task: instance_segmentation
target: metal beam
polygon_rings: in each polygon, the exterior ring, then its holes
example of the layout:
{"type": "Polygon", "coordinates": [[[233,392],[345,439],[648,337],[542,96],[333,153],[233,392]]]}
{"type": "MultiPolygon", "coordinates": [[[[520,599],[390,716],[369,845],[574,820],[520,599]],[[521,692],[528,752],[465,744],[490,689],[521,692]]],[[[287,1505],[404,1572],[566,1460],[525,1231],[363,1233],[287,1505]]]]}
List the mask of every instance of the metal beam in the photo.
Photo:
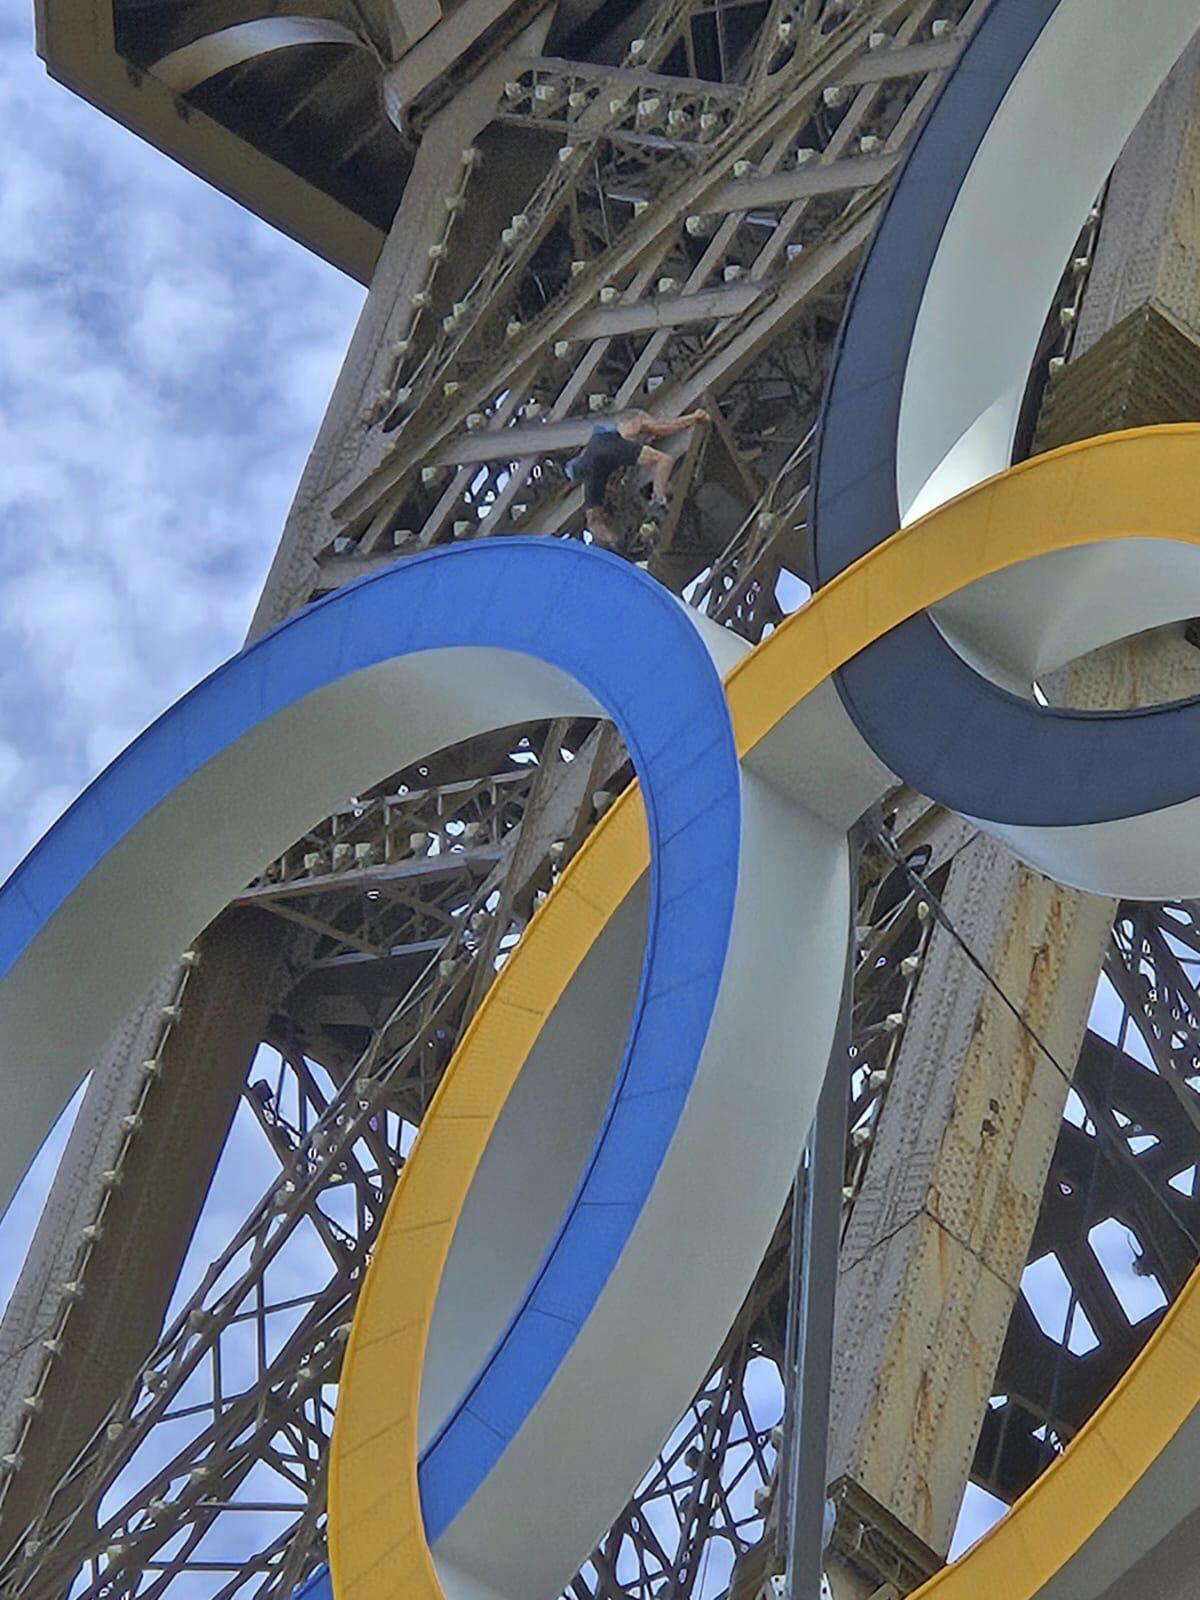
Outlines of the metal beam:
{"type": "MultiPolygon", "coordinates": [[[[101,1105],[97,1125],[86,1114],[68,1148],[64,1170],[77,1169],[74,1231],[63,1238],[60,1212],[44,1216],[4,1324],[0,1355],[6,1380],[0,1424],[5,1451],[21,1456],[20,1470],[10,1475],[0,1511],[0,1550],[9,1548],[107,1412],[114,1394],[132,1382],[156,1340],[174,1283],[226,1138],[243,1081],[286,977],[276,923],[256,912],[241,909],[218,920],[199,945],[200,958],[178,1003],[188,1025],[168,1032],[159,1055],[147,1044],[145,1056],[158,1062],[150,1087],[140,1059],[125,1068],[143,1091],[135,1109],[127,1113],[121,1145],[110,1151],[108,1177],[93,1168],[95,1138],[110,1122],[101,1105]],[[56,1303],[54,1325],[44,1337],[34,1337],[48,1303],[56,1303]],[[140,1138],[141,1123],[153,1116],[154,1137],[140,1138]],[[97,1229],[94,1241],[84,1234],[85,1226],[97,1229]],[[64,1283],[76,1285],[64,1303],[64,1283]]],[[[102,1100],[112,1093],[112,1084],[96,1087],[102,1100]]]]}
{"type": "Polygon", "coordinates": [[[383,101],[389,116],[398,127],[403,126],[411,106],[432,86],[445,77],[460,60],[477,46],[487,33],[505,21],[518,17],[520,25],[528,21],[540,4],[530,5],[528,0],[462,0],[459,4],[419,38],[384,75],[382,87],[383,101]]]}

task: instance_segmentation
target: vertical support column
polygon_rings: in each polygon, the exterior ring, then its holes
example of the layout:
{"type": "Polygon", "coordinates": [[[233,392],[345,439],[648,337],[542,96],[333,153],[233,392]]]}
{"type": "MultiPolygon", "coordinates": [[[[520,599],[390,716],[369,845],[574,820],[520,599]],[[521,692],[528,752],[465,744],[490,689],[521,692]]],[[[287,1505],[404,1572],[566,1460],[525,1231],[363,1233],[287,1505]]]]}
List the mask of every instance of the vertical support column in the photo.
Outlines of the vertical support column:
{"type": "Polygon", "coordinates": [[[161,1055],[161,1070],[141,1115],[153,1117],[153,1132],[129,1134],[128,1116],[141,1097],[143,1059],[151,1056],[163,1022],[158,1010],[174,986],[165,978],[152,1005],[123,1026],[105,1058],[99,1061],[0,1333],[0,1440],[20,1461],[6,1477],[0,1515],[0,1551],[10,1547],[152,1349],[228,1132],[247,1071],[288,974],[281,958],[279,924],[265,913],[240,910],[221,917],[198,943],[200,957],[161,1055]],[[87,1271],[77,1270],[85,1229],[95,1222],[102,1185],[109,1190],[102,1229],[89,1247],[87,1271]],[[72,1301],[64,1332],[54,1340],[66,1294],[72,1301]]]}
{"type": "MultiPolygon", "coordinates": [[[[864,1184],[844,1239],[839,1269],[831,1474],[845,1502],[834,1550],[854,1547],[864,1519],[877,1546],[894,1546],[895,1569],[914,1581],[922,1576],[920,1548],[905,1549],[894,1521],[928,1547],[928,1568],[947,1550],[1032,1233],[1069,1085],[944,926],[931,939],[864,1184]]],[[[956,928],[1060,1064],[1072,1069],[1082,1037],[1113,915],[1113,903],[1056,887],[986,837],[976,836],[954,860],[943,901],[956,928]]],[[[837,1593],[868,1596],[887,1569],[846,1574],[837,1593]]]]}
{"type": "Polygon", "coordinates": [[[849,1040],[849,973],[843,1012],[807,1146],[802,1174],[797,1178],[797,1201],[792,1220],[793,1252],[799,1252],[800,1271],[795,1371],[791,1376],[792,1437],[787,1500],[787,1600],[819,1600],[825,1537],[830,1391],[834,1330],[832,1286],[836,1283],[847,1126],[847,1051],[849,1040]]]}
{"type": "MultiPolygon", "coordinates": [[[[1030,1025],[1025,1029],[945,927],[933,934],[863,1189],[843,1242],[839,1271],[831,1468],[840,1509],[828,1577],[837,1600],[862,1600],[889,1578],[904,1592],[947,1551],[1011,1310],[1015,1302],[1064,1105],[1108,939],[1114,903],[1055,887],[986,838],[976,837],[955,859],[943,899],[956,929],[1030,1025]]],[[[1200,225],[1194,199],[1200,174],[1200,51],[1192,49],[1157,97],[1114,172],[1072,362],[1052,382],[1037,435],[1039,450],[1121,427],[1200,414],[1200,225]]],[[[1043,687],[1059,701],[1095,708],[1151,703],[1197,691],[1200,661],[1175,626],[1095,654],[1043,687]]]]}

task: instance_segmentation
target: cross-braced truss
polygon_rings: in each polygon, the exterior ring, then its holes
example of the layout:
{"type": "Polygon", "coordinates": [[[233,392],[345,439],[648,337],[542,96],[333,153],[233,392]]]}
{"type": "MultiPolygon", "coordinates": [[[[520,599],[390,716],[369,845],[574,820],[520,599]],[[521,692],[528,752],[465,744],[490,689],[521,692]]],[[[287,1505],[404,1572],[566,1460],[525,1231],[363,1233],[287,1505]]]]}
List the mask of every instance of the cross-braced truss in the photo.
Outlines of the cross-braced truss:
{"type": "MultiPolygon", "coordinates": [[[[775,0],[738,6],[666,0],[619,67],[543,56],[522,64],[502,89],[498,122],[529,140],[533,184],[473,284],[449,294],[443,276],[485,173],[472,147],[429,250],[424,283],[390,313],[359,424],[318,504],[317,573],[288,598],[293,605],[410,551],[497,532],[572,533],[582,503],[547,456],[582,444],[596,411],[639,404],[672,411],[707,402],[718,422],[679,463],[680,503],[651,556],[652,572],[753,641],[780,617],[779,576],[806,572],[805,511],[812,429],[849,274],[920,117],[987,0],[775,0]]],[[[523,727],[443,753],[339,809],[248,886],[240,902],[269,914],[303,954],[243,1090],[240,1119],[266,1136],[262,1190],[204,1271],[180,1288],[155,1349],[106,1403],[103,1420],[29,1516],[0,1518],[0,1590],[12,1596],[284,1595],[323,1559],[325,1455],[346,1331],[386,1201],[455,1042],[538,900],[630,773],[611,729],[577,721],[523,727]]],[[[1031,1259],[1054,1254],[1098,1343],[1079,1355],[1074,1308],[1057,1340],[1018,1308],[975,1465],[979,1481],[1007,1497],[1024,1485],[1088,1414],[1154,1324],[1124,1316],[1093,1238],[1112,1218],[1134,1233],[1141,1270],[1173,1294],[1194,1259],[1199,937],[1189,909],[1122,908],[1107,972],[1127,1011],[1111,1043],[1090,1035],[1078,1069],[1082,1121],[1069,1103],[1031,1259]]],[[[786,1213],[751,1294],[699,1394],[618,1520],[568,1588],[575,1600],[658,1600],[754,1592],[782,1560],[775,1468],[788,1441],[789,1343],[796,1268],[786,1213]]],[[[868,850],[861,883],[844,1204],[862,1183],[946,865],[930,858],[927,814],[908,806],[895,822],[894,841],[929,886],[868,850]]],[[[22,1427],[0,1467],[0,1492],[17,1481],[63,1342],[52,1335],[28,1372],[22,1427]]],[[[1092,235],[1064,281],[1039,361],[1064,353],[1092,235]]],[[[129,1140],[153,1137],[156,1078],[151,1057],[129,1140]]],[[[86,1238],[60,1303],[63,1326],[90,1285],[86,1238]]],[[[187,988],[170,998],[162,1032],[189,1027],[187,988]]]]}

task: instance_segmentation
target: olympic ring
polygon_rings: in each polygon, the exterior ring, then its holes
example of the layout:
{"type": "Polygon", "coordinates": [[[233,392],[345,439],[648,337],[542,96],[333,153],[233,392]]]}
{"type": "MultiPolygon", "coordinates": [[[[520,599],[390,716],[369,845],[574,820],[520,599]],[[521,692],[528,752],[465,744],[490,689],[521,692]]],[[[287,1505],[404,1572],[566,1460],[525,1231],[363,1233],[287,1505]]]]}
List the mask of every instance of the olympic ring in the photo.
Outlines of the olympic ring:
{"type": "MultiPolygon", "coordinates": [[[[726,681],[732,728],[742,760],[740,813],[719,801],[732,750],[714,675],[684,609],[644,577],[582,548],[524,540],[455,549],[402,564],[301,614],[201,684],[103,774],[0,892],[0,1028],[9,1061],[41,1076],[4,1072],[4,1149],[11,1179],[21,1100],[39,1101],[45,1123],[70,1090],[94,1042],[49,1002],[66,971],[86,973],[99,1038],[163,962],[347,785],[366,785],[445,739],[515,717],[615,709],[650,785],[650,836],[660,856],[648,973],[681,975],[674,1002],[653,1017],[656,977],[642,983],[633,1041],[618,1075],[593,1090],[578,1206],[570,1162],[534,1210],[548,1264],[523,1295],[511,1253],[491,1298],[523,1389],[497,1387],[493,1360],[463,1406],[444,1364],[440,1441],[423,1463],[446,1572],[473,1560],[464,1513],[506,1503],[521,1572],[489,1570],[487,1587],[502,1594],[548,1550],[539,1582],[568,1573],[631,1480],[627,1464],[655,1448],[738,1305],[785,1194],[829,1050],[849,901],[845,857],[831,807],[853,816],[888,782],[821,684],[870,640],[979,577],[1054,550],[1133,537],[1199,542],[1193,511],[1200,485],[1199,430],[1184,427],[1110,438],[1035,461],[965,496],[871,552],[733,668],[726,681]],[[595,1426],[581,1470],[554,1454],[552,1478],[531,1481],[522,1454],[538,1432],[599,1402],[627,1354],[619,1328],[629,1318],[653,1383],[633,1417],[619,1407],[619,1428],[595,1426]],[[802,887],[821,951],[787,952],[811,986],[780,1006],[747,1052],[744,1006],[758,997],[759,957],[786,998],[780,932],[802,887]],[[736,1196],[711,1182],[724,1148],[752,1132],[764,1178],[736,1196]],[[570,1516],[537,1532],[512,1515],[515,1470],[544,1511],[563,1477],[570,1516]],[[622,1212],[623,1234],[580,1231],[593,1177],[598,1208],[622,1212]],[[613,661],[595,619],[612,614],[630,631],[630,652],[613,661]],[[727,941],[670,915],[675,892],[681,906],[708,906],[727,941]],[[730,1230],[706,1245],[703,1276],[688,1265],[688,1226],[730,1230]],[[641,1124],[659,1087],[672,1112],[648,1133],[641,1124]],[[691,817],[672,808],[672,773],[695,804],[691,817]],[[779,809],[790,808],[800,847],[789,857],[779,809]],[[674,820],[696,830],[669,861],[674,820]],[[114,913],[129,920],[128,940],[104,939],[114,913]],[[695,993],[717,998],[696,1031],[695,993]],[[810,1045],[802,1062],[788,1060],[788,1035],[810,1045]],[[284,752],[304,748],[304,771],[289,771],[284,752]],[[495,1402],[510,1408],[498,1451],[495,1402]],[[616,1082],[610,1109],[596,1124],[597,1102],[616,1082]]],[[[411,1560],[416,1592],[437,1595],[415,1470],[422,1346],[462,1200],[528,1052],[562,995],[577,1001],[583,961],[644,871],[649,848],[633,790],[605,818],[517,947],[455,1057],[395,1194],[345,1360],[333,1463],[331,1546],[340,1596],[383,1592],[398,1559],[411,1560]]],[[[534,1085],[551,1081],[533,1056],[534,1085]]]]}
{"type": "Polygon", "coordinates": [[[158,970],[270,859],[341,799],[443,744],[534,716],[611,714],[640,775],[575,857],[489,992],[446,1073],[388,1209],[343,1366],[331,1465],[330,1549],[337,1600],[390,1600],[399,1569],[414,1600],[488,1600],[555,1592],[584,1556],[685,1405],[749,1284],[792,1177],[833,1038],[850,895],[845,829],[897,775],[977,818],[1063,880],[1121,895],[1200,894],[1199,784],[1191,705],[1101,718],[1038,710],[1005,686],[1131,628],[1194,613],[1200,428],[1174,427],[1090,441],[971,486],[1008,459],[1014,390],[1065,252],[1060,216],[1091,197],[1142,106],[1195,27],[1192,0],[1147,0],[1131,22],[1119,0],[997,0],[933,109],[855,288],[824,418],[815,509],[818,567],[829,580],[800,612],[718,679],[740,647],[612,558],[560,543],[504,539],[420,556],[328,597],[227,663],[142,735],[57,823],[0,892],[0,1194],[7,1195],[97,1046],[158,970]],[[1023,136],[1046,140],[1047,100],[1079,119],[1054,192],[1018,160],[1023,136]],[[961,350],[967,282],[999,309],[976,362],[947,367],[939,329],[961,350]],[[1013,258],[989,267],[982,214],[1012,230],[1020,206],[1035,229],[1013,258]],[[1147,539],[1167,579],[1121,610],[1147,539]],[[1111,44],[1079,69],[1085,10],[1091,36],[1102,11],[1111,44]],[[1091,582],[1104,603],[1066,618],[1066,587],[1091,582]],[[728,1148],[753,1136],[756,1162],[723,1181],[728,1148]],[[67,974],[76,993],[70,1014],[55,1002],[67,974]],[[628,1394],[635,1353],[645,1392],[628,1394]]]}
{"type": "MultiPolygon", "coordinates": [[[[439,1306],[439,1277],[472,1201],[474,1180],[530,1046],[587,954],[597,926],[614,917],[648,859],[633,819],[638,793],[631,789],[592,835],[495,983],[444,1078],[391,1203],[347,1351],[334,1442],[331,1488],[331,1559],[338,1600],[384,1600],[399,1570],[413,1599],[557,1591],[615,1511],[634,1476],[618,1449],[606,1457],[590,1411],[587,1445],[576,1464],[568,1447],[587,1394],[600,1403],[594,1365],[554,1416],[553,1396],[542,1390],[510,1427],[502,1456],[487,1451],[494,1470],[471,1476],[437,1458],[438,1439],[421,1450],[422,1374],[430,1327],[438,1316],[438,1344],[447,1331],[439,1306]],[[595,917],[584,929],[571,925],[577,872],[595,917]],[[513,1510],[520,1496],[538,1507],[537,1536],[513,1510]],[[519,993],[526,1026],[514,1034],[507,986],[519,993]],[[383,1375],[399,1368],[406,1380],[390,1387],[383,1375]]],[[[778,775],[846,765],[834,742],[847,736],[817,703],[821,686],[838,666],[912,615],[987,575],[1058,551],[1146,538],[1200,544],[1192,495],[1200,480],[1200,428],[1182,427],[1108,437],[1033,461],[950,503],[862,557],[737,666],[726,680],[732,725],[743,764],[778,775]]],[[[656,1344],[638,1343],[639,1370],[650,1363],[654,1381],[621,1430],[661,1439],[681,1411],[684,1374],[652,1365],[662,1346],[675,1349],[681,1325],[671,1317],[679,1285],[661,1302],[643,1274],[636,1281],[651,1323],[668,1323],[656,1344]]],[[[611,1327],[600,1332],[582,1327],[608,1356],[613,1396],[628,1373],[611,1327]]],[[[493,1415],[468,1392],[459,1405],[484,1431],[493,1415]]],[[[687,1248],[679,1228],[657,1235],[658,1251],[687,1248]]],[[[776,1214],[790,1177],[784,1167],[776,1175],[776,1214]]],[[[711,1217],[688,1214],[688,1225],[701,1233],[711,1217]]],[[[722,1068],[742,1085],[736,1053],[722,1068]]],[[[755,1105],[756,1157],[765,1120],[755,1105]]],[[[723,1190],[711,1213],[718,1222],[728,1195],[723,1190]]],[[[685,1375],[692,1388],[703,1368],[691,1365],[685,1375]]],[[[480,1448],[470,1438],[459,1442],[464,1454],[480,1448]]],[[[820,1073],[808,1085],[811,1109],[820,1073]]],[[[664,1162],[659,1186],[674,1176],[664,1162]]]]}
{"type": "MultiPolygon", "coordinates": [[[[1059,549],[1146,537],[1194,543],[1200,464],[1196,428],[1174,428],[1106,439],[1028,464],[953,503],[869,553],[732,670],[727,691],[742,770],[742,824],[770,801],[757,787],[789,788],[806,860],[788,862],[777,810],[759,828],[743,826],[734,903],[729,868],[739,831],[727,781],[731,750],[714,677],[683,607],[628,568],[579,547],[519,541],[464,548],[406,562],[299,615],[198,686],[95,782],[0,892],[0,1031],[7,1048],[2,1127],[9,1182],[31,1151],[30,1105],[49,1122],[95,1045],[162,963],[345,788],[368,785],[438,743],[516,717],[614,709],[648,782],[650,833],[660,859],[647,973],[680,976],[675,1000],[630,1047],[588,1163],[590,1175],[629,1187],[595,1196],[627,1220],[623,1235],[580,1237],[574,1205],[551,1239],[548,1263],[566,1267],[555,1308],[537,1299],[549,1272],[521,1300],[541,1326],[508,1324],[518,1375],[534,1382],[509,1403],[508,1436],[443,1428],[443,1476],[427,1475],[451,1549],[464,1502],[474,1512],[517,1464],[530,1427],[545,1423],[554,1385],[589,1339],[612,1359],[613,1283],[624,1280],[614,1315],[657,1327],[661,1380],[633,1420],[623,1411],[606,1460],[587,1455],[588,1495],[565,1469],[572,1515],[533,1541],[559,1576],[580,1555],[629,1481],[628,1458],[662,1436],[744,1290],[783,1198],[823,1068],[836,1002],[836,959],[812,986],[809,1060],[771,1090],[770,1062],[788,1062],[783,1038],[757,1038],[765,1057],[749,1060],[724,967],[764,925],[763,958],[782,942],[764,907],[791,907],[787,884],[807,881],[825,892],[803,917],[836,952],[849,903],[828,790],[851,817],[888,781],[819,687],[834,669],[902,620],[989,573],[1059,549]],[[763,1152],[762,1093],[775,1092],[763,1182],[745,1209],[708,1181],[740,1112],[763,1152]],[[708,1191],[708,1220],[741,1228],[707,1276],[669,1274],[708,1191]],[[66,1017],[51,1002],[65,972],[83,975],[85,1008],[66,1017]],[[614,660],[594,624],[605,613],[622,618],[631,647],[614,660]],[[675,1031],[697,1023],[696,994],[717,1011],[699,1013],[701,1060],[674,1051],[675,1031]],[[712,920],[718,939],[672,915],[664,889],[712,920]],[[672,1112],[647,1137],[641,1118],[660,1086],[672,1112]],[[689,1287],[699,1328],[671,1323],[689,1287]],[[130,929],[121,942],[100,936],[116,914],[130,929]],[[299,746],[306,759],[292,772],[283,756],[299,746]],[[681,813],[673,782],[694,802],[681,813]]],[[[631,790],[593,834],[502,973],[457,1055],[397,1189],[347,1354],[335,1442],[332,1550],[342,1595],[365,1593],[425,1547],[414,1448],[421,1349],[461,1201],[532,1041],[644,869],[648,847],[631,790]]],[[[600,1379],[593,1348],[591,1369],[565,1373],[568,1417],[600,1379]]],[[[529,1580],[528,1529],[511,1515],[524,1556],[519,1573],[529,1580]]],[[[653,975],[641,984],[639,1016],[659,997],[653,975]]],[[[783,1009],[774,1022],[785,1037],[793,1014],[783,1009]]]]}
{"type": "MultiPolygon", "coordinates": [[[[492,717],[594,711],[654,682],[649,724],[637,704],[620,712],[643,769],[655,773],[682,714],[707,727],[718,686],[681,605],[622,565],[576,547],[517,541],[457,549],[401,565],[300,614],[188,695],[96,782],[0,893],[6,976],[0,982],[0,1027],[13,1059],[48,1068],[72,1052],[77,1073],[91,1047],[49,1003],[63,974],[97,961],[94,1027],[102,1033],[175,949],[349,782],[372,781],[430,747],[430,719],[461,736],[492,717]],[[603,605],[649,644],[611,662],[591,625],[603,605]],[[110,954],[114,893],[150,919],[110,954]],[[308,756],[329,739],[311,778],[286,770],[279,753],[300,746],[308,756]],[[550,674],[507,660],[520,650],[550,662],[550,674]],[[583,694],[562,680],[566,667],[587,676],[583,694]],[[231,791],[239,808],[205,817],[231,791]],[[393,715],[407,692],[405,726],[393,715]]],[[[533,1335],[514,1318],[519,1368],[545,1390],[517,1396],[506,1449],[459,1435],[440,1483],[429,1473],[430,1497],[454,1542],[454,1494],[475,1474],[472,1511],[519,1460],[528,1427],[545,1422],[555,1384],[566,1384],[567,1412],[578,1420],[579,1376],[564,1359],[596,1339],[622,1279],[621,1318],[637,1305],[668,1360],[635,1420],[624,1413],[608,1459],[586,1458],[592,1497],[571,1485],[573,1512],[559,1545],[539,1532],[557,1571],[579,1555],[629,1481],[626,1456],[664,1433],[746,1287],[787,1187],[832,1035],[840,944],[849,902],[844,863],[815,773],[854,815],[885,782],[820,684],[869,640],[982,575],[1054,550],[1134,537],[1196,542],[1194,508],[1200,482],[1197,430],[1181,427],[1105,439],[1031,463],[962,498],[872,552],[734,668],[727,680],[733,728],[744,761],[738,898],[760,889],[749,919],[735,901],[725,956],[746,954],[746,925],[762,922],[765,901],[790,911],[789,882],[822,885],[824,902],[804,909],[827,949],[826,968],[804,999],[813,1047],[801,1073],[778,1038],[754,1037],[764,1059],[748,1058],[735,995],[721,983],[702,1061],[674,1060],[691,1081],[672,1129],[646,1144],[637,1118],[621,1118],[619,1092],[588,1164],[593,1174],[641,1185],[620,1203],[639,1214],[619,1250],[540,1217],[572,1292],[584,1299],[569,1350],[546,1338],[547,1306],[533,1335]],[[709,1182],[740,1108],[768,1175],[745,1209],[709,1182]],[[736,1213],[741,1234],[699,1275],[686,1273],[684,1221],[697,1222],[707,1189],[710,1220],[736,1213]],[[764,778],[787,787],[808,858],[798,878],[782,853],[778,811],[752,828],[764,778]],[[698,1331],[670,1321],[691,1280],[698,1331]],[[763,1142],[761,1093],[788,1093],[775,1101],[763,1142]],[[593,1316],[573,1274],[590,1271],[593,1316]],[[771,1089],[771,1061],[790,1068],[771,1089]],[[669,1275],[670,1252],[683,1259],[683,1274],[669,1275]]],[[[376,1579],[386,1579],[399,1550],[425,1544],[416,1491],[416,1448],[398,1452],[397,1441],[417,1428],[414,1407],[396,1410],[422,1378],[418,1351],[454,1226],[456,1199],[436,1187],[418,1251],[406,1213],[431,1180],[463,1195],[531,1041],[644,868],[647,848],[632,791],[597,829],[507,965],[451,1067],[395,1197],[345,1363],[334,1458],[333,1565],[352,1547],[354,1570],[376,1548],[376,1579]],[[416,1317],[390,1299],[389,1278],[422,1298],[416,1317]],[[416,1544],[377,1545],[406,1526],[416,1544]]],[[[691,992],[679,990],[680,1013],[642,1051],[652,1073],[690,1017],[691,992]]],[[[719,761],[728,731],[685,741],[698,762],[719,761]]],[[[16,1082],[10,1066],[3,1087],[13,1110],[32,1087],[51,1116],[40,1079],[16,1082]]],[[[620,1087],[645,1092],[636,1049],[631,1048],[620,1087]]],[[[682,895],[710,881],[708,859],[679,882],[682,895]]],[[[658,935],[686,963],[687,949],[665,920],[658,935]]],[[[338,1590],[371,1589],[371,1566],[338,1590]]],[[[782,946],[772,922],[759,949],[782,946]]],[[[517,1527],[528,1577],[528,1529],[517,1527]]],[[[773,1026],[799,1032],[785,1009],[773,1026]]],[[[653,1372],[653,1346],[639,1351],[653,1372]]]]}
{"type": "MultiPolygon", "coordinates": [[[[823,582],[906,521],[1008,465],[1022,396],[1043,320],[1081,224],[1140,115],[1200,21],[1194,0],[1023,0],[991,7],[944,86],[896,182],[851,296],[829,382],[815,470],[813,525],[817,573],[823,582]]],[[[1148,871],[1169,821],[1162,814],[1200,794],[1200,703],[1101,715],[1039,708],[1029,690],[1039,675],[1117,638],[1191,615],[1198,574],[1189,552],[1158,552],[1153,563],[1120,549],[1075,552],[993,580],[896,630],[838,673],[838,689],[855,723],[879,757],[920,791],[967,815],[997,824],[1018,851],[1045,862],[1044,829],[1071,831],[1054,842],[1054,857],[1069,848],[1081,875],[1105,849],[1104,825],[1141,815],[1148,871]],[[904,714],[918,694],[924,715],[904,714]]],[[[1130,893],[1170,894],[1160,881],[1130,893]]]]}

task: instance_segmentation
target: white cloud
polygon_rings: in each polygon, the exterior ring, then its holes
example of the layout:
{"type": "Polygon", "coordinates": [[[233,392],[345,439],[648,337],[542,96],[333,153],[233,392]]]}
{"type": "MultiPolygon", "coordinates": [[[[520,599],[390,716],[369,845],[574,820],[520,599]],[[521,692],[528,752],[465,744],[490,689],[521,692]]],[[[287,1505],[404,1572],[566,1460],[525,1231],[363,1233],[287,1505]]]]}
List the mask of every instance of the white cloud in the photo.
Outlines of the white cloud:
{"type": "MultiPolygon", "coordinates": [[[[0,879],[93,775],[159,712],[239,646],[362,300],[361,288],[284,238],[49,79],[34,52],[31,4],[0,18],[0,398],[0,879]]],[[[6,1299],[71,1120],[65,1115],[0,1227],[0,1307],[6,1299]]]]}
{"type": "Polygon", "coordinates": [[[11,868],[61,806],[147,722],[239,645],[362,299],[361,289],[51,81],[34,53],[30,13],[0,25],[0,415],[0,801],[4,808],[0,875],[11,868]]]}

